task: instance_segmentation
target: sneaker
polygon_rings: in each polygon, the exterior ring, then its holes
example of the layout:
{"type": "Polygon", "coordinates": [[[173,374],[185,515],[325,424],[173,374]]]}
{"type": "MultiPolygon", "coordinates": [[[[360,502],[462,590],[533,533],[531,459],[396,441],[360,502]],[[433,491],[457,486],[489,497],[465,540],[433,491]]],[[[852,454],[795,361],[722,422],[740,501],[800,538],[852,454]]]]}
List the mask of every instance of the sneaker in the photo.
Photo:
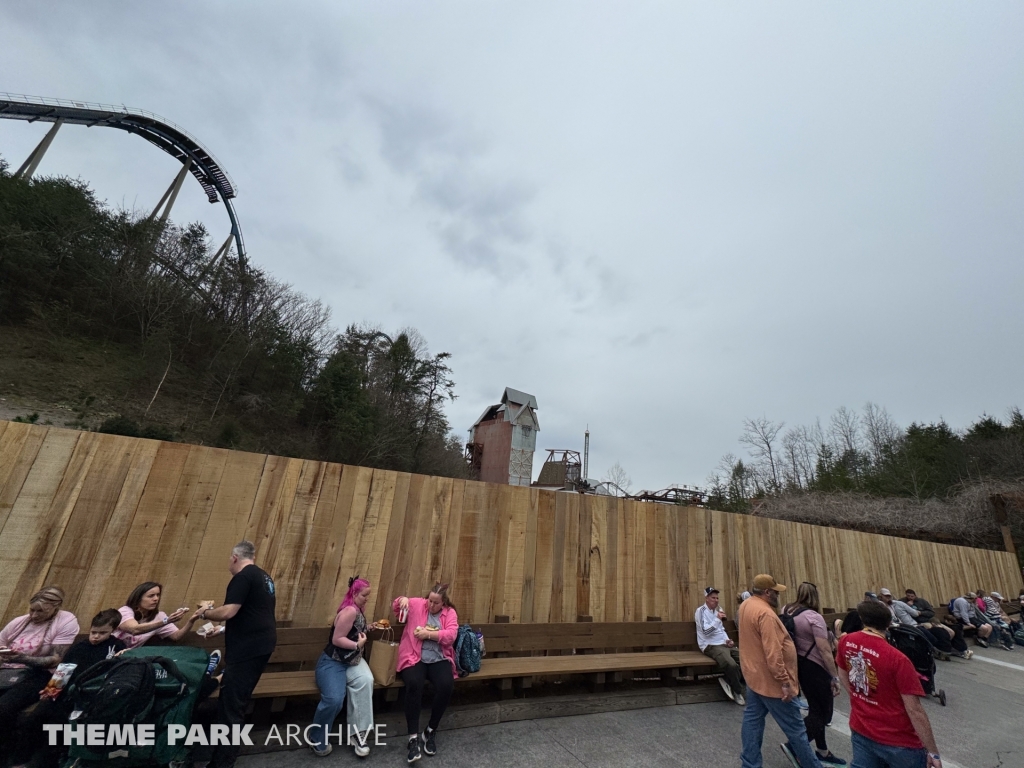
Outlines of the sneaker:
{"type": "Polygon", "coordinates": [[[788,743],[782,743],[780,746],[783,752],[789,760],[793,767],[794,768],[801,768],[800,764],[788,743]]]}
{"type": "Polygon", "coordinates": [[[354,747],[354,751],[356,756],[362,758],[368,756],[370,752],[370,748],[368,744],[361,744],[357,743],[354,747]]]}
{"type": "Polygon", "coordinates": [[[310,748],[314,755],[318,757],[325,757],[331,754],[333,747],[330,743],[327,743],[322,749],[318,749],[314,746],[311,745],[310,748]]]}
{"type": "Polygon", "coordinates": [[[745,707],[745,698],[741,693],[736,693],[734,699],[735,703],[741,706],[741,707],[745,707]]]}
{"type": "Polygon", "coordinates": [[[847,765],[847,761],[834,755],[829,751],[823,755],[819,752],[816,751],[816,756],[821,763],[837,766],[843,766],[847,765]]]}
{"type": "Polygon", "coordinates": [[[980,636],[975,638],[976,644],[984,648],[988,648],[988,643],[983,637],[982,639],[980,636]]]}
{"type": "Polygon", "coordinates": [[[717,679],[719,683],[726,696],[731,700],[735,701],[735,696],[729,684],[723,676],[717,679]]]}
{"type": "Polygon", "coordinates": [[[411,764],[421,759],[420,739],[418,736],[414,736],[409,739],[408,746],[407,763],[411,764]]]}
{"type": "Polygon", "coordinates": [[[435,736],[437,730],[427,727],[420,736],[423,744],[423,752],[429,756],[434,756],[436,753],[435,736]]]}
{"type": "Polygon", "coordinates": [[[210,654],[207,668],[205,675],[211,675],[216,670],[222,658],[222,653],[218,648],[210,654]]]}

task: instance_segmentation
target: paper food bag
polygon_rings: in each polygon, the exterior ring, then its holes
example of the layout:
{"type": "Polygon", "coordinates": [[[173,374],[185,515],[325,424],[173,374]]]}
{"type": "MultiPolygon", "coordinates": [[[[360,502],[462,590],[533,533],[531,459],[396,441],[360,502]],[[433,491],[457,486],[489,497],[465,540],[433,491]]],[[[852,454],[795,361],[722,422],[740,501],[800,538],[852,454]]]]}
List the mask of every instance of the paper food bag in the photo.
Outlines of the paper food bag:
{"type": "Polygon", "coordinates": [[[394,641],[394,631],[389,628],[384,631],[381,640],[376,640],[372,642],[368,663],[376,684],[383,686],[390,686],[396,680],[396,670],[399,644],[394,641]]]}

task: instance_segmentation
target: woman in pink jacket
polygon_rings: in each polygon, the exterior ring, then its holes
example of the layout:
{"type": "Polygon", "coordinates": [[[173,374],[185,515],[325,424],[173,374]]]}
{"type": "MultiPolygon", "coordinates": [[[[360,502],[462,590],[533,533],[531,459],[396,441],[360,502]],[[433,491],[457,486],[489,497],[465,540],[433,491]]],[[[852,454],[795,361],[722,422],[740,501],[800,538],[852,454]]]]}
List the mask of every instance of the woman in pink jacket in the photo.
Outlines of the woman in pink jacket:
{"type": "Polygon", "coordinates": [[[435,734],[453,691],[456,669],[454,655],[454,645],[458,630],[458,617],[454,606],[448,597],[448,585],[439,583],[432,587],[426,598],[399,597],[394,600],[392,608],[397,617],[401,611],[409,611],[401,639],[396,669],[401,674],[405,687],[405,709],[409,739],[407,762],[411,764],[421,758],[421,748],[429,756],[436,754],[435,734]],[[419,733],[419,720],[425,680],[431,681],[435,691],[431,715],[427,728],[419,733]]]}

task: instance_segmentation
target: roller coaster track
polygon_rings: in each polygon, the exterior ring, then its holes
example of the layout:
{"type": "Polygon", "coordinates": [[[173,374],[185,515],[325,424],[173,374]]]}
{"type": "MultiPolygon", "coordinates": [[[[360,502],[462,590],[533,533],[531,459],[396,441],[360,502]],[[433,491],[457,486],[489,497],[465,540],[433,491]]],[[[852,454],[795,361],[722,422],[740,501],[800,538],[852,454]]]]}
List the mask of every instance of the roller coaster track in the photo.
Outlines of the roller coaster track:
{"type": "MultiPolygon", "coordinates": [[[[107,127],[119,129],[140,136],[186,166],[203,188],[210,203],[223,202],[231,223],[231,237],[235,243],[239,267],[243,277],[247,271],[246,253],[239,223],[232,201],[236,196],[236,187],[223,167],[201,142],[181,127],[149,111],[118,106],[62,99],[37,97],[0,92],[0,118],[37,122],[107,127]]],[[[37,150],[36,165],[49,144],[45,138],[37,150]]]]}

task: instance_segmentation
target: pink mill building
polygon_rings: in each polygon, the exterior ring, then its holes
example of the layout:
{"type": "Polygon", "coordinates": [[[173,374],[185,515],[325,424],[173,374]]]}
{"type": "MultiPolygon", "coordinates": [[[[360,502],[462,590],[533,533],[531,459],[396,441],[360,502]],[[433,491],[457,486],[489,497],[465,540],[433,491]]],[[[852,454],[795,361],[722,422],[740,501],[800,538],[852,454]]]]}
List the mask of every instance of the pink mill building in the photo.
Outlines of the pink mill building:
{"type": "Polygon", "coordinates": [[[486,482],[514,485],[529,486],[532,480],[532,466],[539,424],[536,413],[538,406],[535,396],[510,388],[505,388],[500,404],[488,407],[470,430],[467,454],[471,464],[479,473],[479,479],[486,482]]]}

